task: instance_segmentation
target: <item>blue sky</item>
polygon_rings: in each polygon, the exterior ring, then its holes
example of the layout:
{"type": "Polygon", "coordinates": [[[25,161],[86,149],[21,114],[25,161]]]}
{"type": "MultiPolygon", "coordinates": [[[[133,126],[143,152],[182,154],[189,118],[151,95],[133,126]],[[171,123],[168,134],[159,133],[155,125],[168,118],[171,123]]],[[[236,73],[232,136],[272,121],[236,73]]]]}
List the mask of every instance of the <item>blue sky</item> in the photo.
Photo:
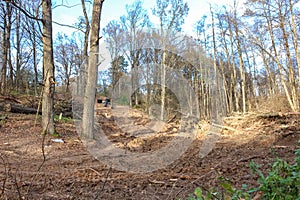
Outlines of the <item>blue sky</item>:
{"type": "MultiPolygon", "coordinates": [[[[186,0],[190,8],[188,17],[186,19],[184,24],[183,29],[186,33],[192,35],[193,26],[204,14],[209,15],[209,2],[213,5],[218,4],[220,5],[220,0],[186,0]]],[[[57,4],[59,4],[63,1],[65,5],[66,4],[71,5],[79,5],[71,8],[62,7],[58,7],[53,10],[53,20],[63,24],[73,25],[76,22],[78,17],[83,15],[81,5],[80,0],[56,0],[57,4]]],[[[103,6],[101,22],[101,29],[106,26],[107,23],[112,20],[119,20],[121,15],[125,14],[125,4],[131,4],[136,0],[105,0],[103,6]]],[[[144,8],[147,9],[150,16],[151,21],[155,22],[155,18],[152,16],[151,18],[151,10],[155,5],[156,0],[144,0],[144,8]]],[[[71,33],[75,30],[64,27],[59,26],[54,24],[53,29],[54,36],[59,32],[63,32],[67,34],[71,33]]],[[[233,0],[222,0],[222,4],[228,4],[229,1],[232,5],[233,0]]],[[[88,12],[91,16],[92,5],[86,7],[88,12]]],[[[240,5],[243,0],[242,0],[238,0],[240,5]]]]}

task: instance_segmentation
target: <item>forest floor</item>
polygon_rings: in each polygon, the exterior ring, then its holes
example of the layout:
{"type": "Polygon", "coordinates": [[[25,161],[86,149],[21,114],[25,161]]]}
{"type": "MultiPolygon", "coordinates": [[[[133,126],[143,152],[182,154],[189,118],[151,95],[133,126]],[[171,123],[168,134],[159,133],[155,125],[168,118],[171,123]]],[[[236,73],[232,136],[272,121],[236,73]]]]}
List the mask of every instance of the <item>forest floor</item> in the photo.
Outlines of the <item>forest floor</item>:
{"type": "MultiPolygon", "coordinates": [[[[255,187],[257,176],[252,174],[249,166],[250,160],[258,163],[265,172],[276,158],[280,157],[289,162],[294,160],[294,151],[297,147],[297,142],[300,138],[300,113],[269,113],[265,114],[249,113],[243,116],[238,114],[225,119],[224,128],[219,139],[210,153],[201,159],[199,157],[199,150],[204,142],[208,124],[201,121],[197,136],[183,155],[167,166],[152,172],[138,173],[126,172],[113,169],[93,157],[87,150],[77,133],[73,120],[61,120],[56,122],[57,136],[42,136],[40,116],[35,126],[35,115],[30,115],[7,113],[1,112],[2,119],[0,125],[0,199],[166,199],[187,199],[197,186],[207,189],[219,186],[221,176],[231,180],[232,185],[239,188],[244,184],[255,187]],[[55,141],[61,138],[63,142],[55,141]]],[[[178,125],[171,122],[167,124],[156,134],[150,134],[143,137],[128,133],[119,127],[125,124],[127,120],[119,121],[118,125],[115,120],[119,114],[110,109],[98,108],[95,115],[107,137],[120,148],[125,148],[129,151],[141,153],[157,150],[167,144],[172,137],[168,137],[178,130],[178,125]]],[[[129,114],[136,128],[149,122],[149,118],[138,110],[130,110],[129,114]]]]}

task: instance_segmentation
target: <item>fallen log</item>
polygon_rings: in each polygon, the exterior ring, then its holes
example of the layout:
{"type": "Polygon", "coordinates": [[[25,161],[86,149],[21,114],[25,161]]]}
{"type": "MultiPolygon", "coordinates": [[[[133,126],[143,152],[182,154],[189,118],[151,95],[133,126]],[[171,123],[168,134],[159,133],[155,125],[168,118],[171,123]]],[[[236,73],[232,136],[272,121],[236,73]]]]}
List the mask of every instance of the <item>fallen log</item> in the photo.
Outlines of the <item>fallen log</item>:
{"type": "MultiPolygon", "coordinates": [[[[0,103],[0,111],[3,111],[15,113],[30,114],[36,114],[37,112],[37,109],[24,106],[20,104],[4,103],[0,103]]],[[[40,111],[37,113],[41,114],[43,113],[40,111]]]]}
{"type": "Polygon", "coordinates": [[[0,96],[0,102],[9,102],[19,104],[22,103],[14,97],[8,96],[0,96]]]}

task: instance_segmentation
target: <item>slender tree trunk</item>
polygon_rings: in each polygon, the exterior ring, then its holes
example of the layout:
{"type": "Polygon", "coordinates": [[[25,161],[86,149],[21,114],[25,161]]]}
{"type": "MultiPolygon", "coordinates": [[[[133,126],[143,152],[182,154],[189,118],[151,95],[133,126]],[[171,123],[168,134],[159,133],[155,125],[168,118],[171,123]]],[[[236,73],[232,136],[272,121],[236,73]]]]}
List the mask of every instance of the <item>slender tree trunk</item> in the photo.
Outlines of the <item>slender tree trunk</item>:
{"type": "Polygon", "coordinates": [[[196,113],[199,114],[197,117],[201,118],[200,117],[200,109],[199,111],[200,106],[199,99],[200,94],[199,91],[199,71],[198,71],[200,67],[197,70],[197,67],[194,71],[194,81],[193,85],[194,85],[195,94],[196,100],[195,98],[196,113]]]}
{"type": "Polygon", "coordinates": [[[224,21],[223,18],[222,19],[220,15],[218,15],[219,26],[221,30],[221,39],[223,47],[224,48],[227,62],[227,69],[225,66],[223,62],[221,61],[220,67],[221,67],[222,76],[223,82],[223,86],[226,99],[227,113],[231,113],[232,112],[233,104],[232,100],[233,96],[233,90],[232,88],[233,84],[230,80],[230,84],[229,85],[226,79],[226,76],[225,71],[229,72],[231,77],[232,77],[232,70],[230,70],[231,66],[230,56],[229,53],[226,37],[226,30],[224,29],[223,22],[224,21]]]}
{"type": "Polygon", "coordinates": [[[88,57],[88,42],[90,30],[90,26],[88,17],[86,9],[85,2],[84,0],[81,0],[82,7],[85,21],[86,31],[85,29],[84,45],[84,51],[83,49],[84,55],[84,60],[86,61],[88,57]]]}
{"type": "Polygon", "coordinates": [[[266,71],[267,75],[267,85],[269,96],[273,96],[275,93],[274,88],[275,90],[275,81],[273,80],[273,76],[270,71],[266,58],[265,54],[262,48],[261,52],[261,56],[263,61],[264,67],[266,71]]]}
{"type": "Polygon", "coordinates": [[[53,134],[55,133],[54,118],[54,92],[55,88],[54,73],[54,67],[53,50],[52,27],[52,7],[51,9],[52,4],[51,0],[43,0],[42,3],[43,12],[42,10],[43,20],[43,65],[44,71],[43,69],[44,90],[42,100],[42,127],[44,133],[53,134]]]}
{"type": "MultiPolygon", "coordinates": [[[[5,28],[3,32],[3,63],[1,71],[1,86],[0,90],[1,94],[6,94],[6,80],[7,68],[8,52],[7,36],[7,32],[6,28],[5,28]]],[[[4,19],[4,27],[6,27],[7,23],[6,16],[4,19]]]]}
{"type": "Polygon", "coordinates": [[[33,57],[34,73],[34,90],[36,97],[38,94],[37,88],[38,84],[38,73],[37,58],[37,51],[36,36],[35,27],[33,27],[33,57]]]}
{"type": "MultiPolygon", "coordinates": [[[[299,111],[299,104],[297,92],[295,77],[295,73],[293,67],[293,65],[291,57],[289,42],[289,39],[287,33],[285,29],[285,18],[282,12],[281,4],[280,2],[278,3],[279,7],[279,12],[280,16],[279,17],[280,25],[281,31],[282,29],[284,44],[287,58],[288,70],[288,74],[289,86],[291,93],[291,97],[294,109],[292,110],[296,111],[299,111]]],[[[298,54],[297,56],[299,56],[298,54]]]]}
{"type": "Polygon", "coordinates": [[[80,94],[82,94],[85,92],[85,88],[87,79],[88,64],[89,54],[88,50],[89,44],[89,40],[90,30],[91,28],[85,4],[85,0],[81,0],[83,14],[84,14],[85,23],[86,29],[84,35],[84,40],[83,59],[83,63],[81,63],[85,66],[83,68],[79,67],[80,70],[79,81],[78,81],[80,85],[83,85],[83,87],[80,87],[80,94]]]}
{"type": "Polygon", "coordinates": [[[16,14],[17,15],[16,20],[16,43],[17,41],[16,48],[16,73],[15,84],[15,88],[18,93],[19,90],[20,82],[21,76],[20,78],[21,62],[22,58],[21,57],[21,48],[20,31],[20,11],[18,10],[16,14]]]}
{"type": "MultiPolygon", "coordinates": [[[[242,108],[243,113],[246,113],[246,83],[245,72],[243,59],[242,55],[241,44],[239,33],[239,29],[237,23],[237,19],[235,15],[235,20],[234,24],[236,37],[237,41],[237,46],[239,58],[240,72],[241,79],[241,83],[242,101],[242,108]]],[[[236,12],[235,10],[235,14],[236,16],[236,12]]]]}
{"type": "Polygon", "coordinates": [[[94,112],[95,92],[97,80],[98,68],[99,46],[99,40],[101,13],[102,7],[104,0],[94,0],[93,6],[92,21],[92,25],[90,39],[90,52],[88,66],[87,76],[87,80],[85,89],[84,102],[83,117],[82,124],[83,136],[89,139],[93,139],[94,117],[94,112]]]}
{"type": "Polygon", "coordinates": [[[9,44],[8,51],[8,58],[9,74],[9,80],[7,84],[7,89],[11,90],[12,88],[13,90],[14,78],[14,71],[13,67],[12,58],[11,43],[9,41],[8,46],[9,44]]]}
{"type": "Polygon", "coordinates": [[[229,28],[230,44],[231,50],[231,54],[232,60],[231,58],[232,66],[231,64],[233,72],[231,77],[231,81],[233,92],[233,97],[235,101],[235,111],[240,111],[239,100],[239,95],[237,89],[237,74],[235,62],[234,47],[234,41],[233,36],[232,23],[230,17],[228,12],[226,15],[228,23],[229,28]]]}
{"type": "Polygon", "coordinates": [[[161,64],[161,105],[160,120],[164,120],[165,108],[166,91],[166,66],[165,68],[166,60],[166,48],[165,41],[162,43],[164,43],[162,59],[161,64]]]}
{"type": "MultiPolygon", "coordinates": [[[[289,0],[289,4],[291,17],[292,28],[293,38],[293,42],[295,51],[296,61],[298,69],[298,79],[300,79],[300,61],[299,48],[298,41],[297,26],[295,20],[295,15],[293,11],[293,7],[292,0],[289,0]]],[[[298,87],[300,87],[300,83],[298,80],[298,87]]]]}
{"type": "Polygon", "coordinates": [[[214,75],[216,79],[217,67],[217,49],[216,45],[215,32],[214,15],[214,13],[213,13],[211,5],[210,4],[210,9],[212,20],[212,29],[213,45],[213,58],[214,74],[214,75]]]}
{"type": "Polygon", "coordinates": [[[271,39],[272,46],[274,53],[275,61],[278,66],[279,74],[281,83],[284,89],[285,93],[286,96],[290,106],[294,112],[296,109],[294,106],[293,101],[291,97],[284,77],[282,63],[281,65],[280,60],[277,51],[275,42],[275,38],[274,33],[272,27],[273,27],[271,17],[270,11],[268,9],[268,13],[265,9],[264,11],[267,21],[267,28],[269,32],[271,39]]]}
{"type": "Polygon", "coordinates": [[[147,94],[146,99],[146,114],[147,112],[150,116],[150,111],[149,107],[150,109],[151,99],[151,88],[150,84],[151,86],[150,75],[150,64],[147,64],[146,73],[145,75],[146,79],[146,88],[147,92],[146,96],[147,94]]]}
{"type": "Polygon", "coordinates": [[[13,87],[14,76],[12,60],[11,42],[10,40],[11,40],[12,23],[12,19],[13,9],[11,5],[7,2],[6,1],[7,7],[7,36],[6,40],[7,44],[7,62],[9,70],[9,82],[6,83],[6,89],[12,89],[13,87]]]}
{"type": "MultiPolygon", "coordinates": [[[[245,94],[248,94],[248,98],[245,99],[247,100],[246,102],[248,106],[248,110],[251,111],[253,106],[251,102],[251,99],[255,101],[254,102],[256,101],[256,97],[255,97],[253,89],[254,89],[254,81],[253,83],[254,78],[253,74],[251,70],[251,67],[249,54],[245,46],[246,45],[243,45],[243,49],[245,53],[246,59],[247,64],[248,62],[248,73],[249,75],[246,79],[245,77],[246,82],[245,89],[247,93],[245,94]]],[[[253,63],[253,67],[255,67],[255,63],[253,63]]],[[[252,48],[250,51],[253,52],[252,48]]]]}
{"type": "Polygon", "coordinates": [[[229,102],[230,96],[229,98],[228,91],[229,91],[228,88],[225,75],[225,69],[223,61],[220,61],[220,66],[222,75],[223,87],[224,94],[225,98],[226,112],[229,113],[230,113],[230,106],[229,102]]]}

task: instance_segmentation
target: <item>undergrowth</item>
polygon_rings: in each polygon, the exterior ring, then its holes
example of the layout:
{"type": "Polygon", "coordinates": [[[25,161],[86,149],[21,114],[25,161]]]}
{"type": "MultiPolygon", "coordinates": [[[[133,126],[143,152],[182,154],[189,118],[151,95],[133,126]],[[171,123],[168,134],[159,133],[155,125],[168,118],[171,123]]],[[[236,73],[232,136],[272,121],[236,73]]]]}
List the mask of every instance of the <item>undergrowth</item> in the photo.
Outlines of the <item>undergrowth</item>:
{"type": "Polygon", "coordinates": [[[66,117],[59,115],[54,115],[54,121],[57,122],[67,123],[73,120],[71,119],[73,118],[66,117]]]}
{"type": "Polygon", "coordinates": [[[300,139],[298,142],[299,148],[295,152],[295,158],[293,164],[290,164],[280,158],[275,161],[267,171],[266,176],[262,171],[259,165],[254,162],[250,162],[250,167],[253,173],[259,177],[257,181],[259,186],[255,188],[250,188],[244,184],[241,189],[234,188],[231,184],[230,180],[223,177],[220,177],[222,191],[215,189],[208,190],[199,187],[195,189],[194,194],[189,196],[187,200],[219,200],[223,199],[234,200],[240,200],[238,199],[248,200],[300,200],[300,139]]]}

